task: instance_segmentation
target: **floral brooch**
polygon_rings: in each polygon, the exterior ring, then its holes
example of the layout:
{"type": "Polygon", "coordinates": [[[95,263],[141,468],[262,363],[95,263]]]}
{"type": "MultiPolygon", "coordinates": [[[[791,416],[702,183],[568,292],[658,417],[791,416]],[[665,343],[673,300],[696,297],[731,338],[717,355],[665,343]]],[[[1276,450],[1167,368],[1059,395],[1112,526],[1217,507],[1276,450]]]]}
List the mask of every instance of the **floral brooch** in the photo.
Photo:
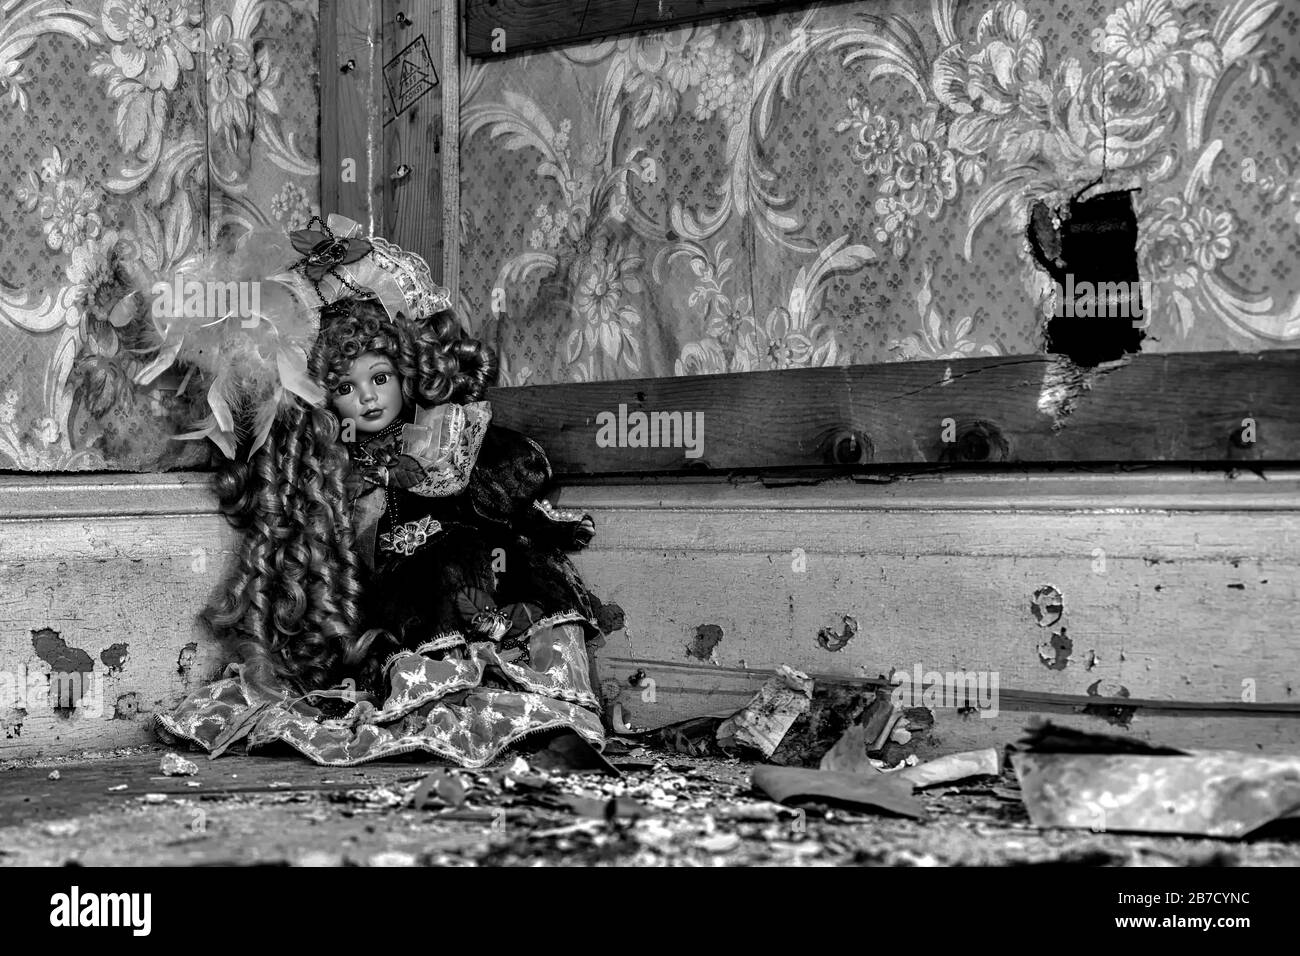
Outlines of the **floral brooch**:
{"type": "Polygon", "coordinates": [[[379,547],[384,550],[409,556],[425,544],[442,530],[442,524],[427,515],[416,521],[408,522],[397,527],[390,533],[379,535],[379,547]]]}

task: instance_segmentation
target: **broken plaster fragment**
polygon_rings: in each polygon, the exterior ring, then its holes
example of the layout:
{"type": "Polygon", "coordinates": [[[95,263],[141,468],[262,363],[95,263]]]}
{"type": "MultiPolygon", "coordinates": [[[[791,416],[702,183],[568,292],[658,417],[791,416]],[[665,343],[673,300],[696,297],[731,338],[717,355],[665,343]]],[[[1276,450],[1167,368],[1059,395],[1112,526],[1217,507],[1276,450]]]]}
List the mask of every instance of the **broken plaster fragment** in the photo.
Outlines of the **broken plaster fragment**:
{"type": "Polygon", "coordinates": [[[160,767],[162,774],[169,776],[191,776],[198,773],[198,766],[193,762],[188,760],[173,752],[169,752],[162,757],[160,767]]]}
{"type": "Polygon", "coordinates": [[[61,774],[59,770],[56,769],[51,771],[48,775],[48,779],[53,780],[58,780],[61,778],[61,774]]]}

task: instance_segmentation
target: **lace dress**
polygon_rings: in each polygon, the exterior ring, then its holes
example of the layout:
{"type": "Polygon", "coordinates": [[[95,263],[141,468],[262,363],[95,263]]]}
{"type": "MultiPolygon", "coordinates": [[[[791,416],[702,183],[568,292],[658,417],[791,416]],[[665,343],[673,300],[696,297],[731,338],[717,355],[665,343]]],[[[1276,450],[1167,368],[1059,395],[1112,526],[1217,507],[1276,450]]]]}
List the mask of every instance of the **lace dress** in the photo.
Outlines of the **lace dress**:
{"type": "Polygon", "coordinates": [[[184,700],[173,712],[155,717],[161,737],[192,742],[216,755],[244,738],[250,751],[285,743],[322,765],[351,765],[418,750],[469,767],[481,767],[518,740],[553,730],[570,729],[598,748],[604,745],[585,642],[599,633],[592,618],[593,601],[565,552],[585,546],[594,530],[589,516],[558,510],[538,497],[552,476],[543,449],[522,435],[490,424],[490,405],[482,402],[421,410],[413,423],[398,423],[350,449],[353,465],[347,482],[362,563],[364,626],[385,628],[403,645],[384,661],[376,702],[361,699],[342,717],[331,718],[305,700],[267,699],[246,684],[236,664],[226,676],[184,700]]]}

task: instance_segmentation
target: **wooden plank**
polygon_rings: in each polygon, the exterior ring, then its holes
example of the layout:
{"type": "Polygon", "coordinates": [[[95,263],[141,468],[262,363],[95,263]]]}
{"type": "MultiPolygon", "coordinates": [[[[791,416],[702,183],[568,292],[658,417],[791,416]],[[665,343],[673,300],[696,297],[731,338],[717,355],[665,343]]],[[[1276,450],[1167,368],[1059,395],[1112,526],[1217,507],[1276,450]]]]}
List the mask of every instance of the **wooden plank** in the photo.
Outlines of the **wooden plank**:
{"type": "Polygon", "coordinates": [[[381,0],[320,0],[321,55],[321,171],[322,215],[335,212],[361,223],[370,234],[381,230],[384,221],[383,202],[385,197],[387,164],[383,125],[385,96],[383,70],[383,21],[381,0]]]}
{"type": "Polygon", "coordinates": [[[1300,350],[1280,350],[1251,354],[1227,352],[1141,355],[1086,371],[1055,355],[906,363],[496,389],[490,393],[496,421],[529,434],[547,449],[558,474],[565,476],[773,468],[833,464],[862,467],[919,463],[987,464],[1122,461],[1300,461],[1300,350]],[[1254,423],[1253,443],[1243,442],[1243,422],[1254,423]],[[652,413],[662,415],[637,430],[637,421],[652,413]]]}
{"type": "Polygon", "coordinates": [[[754,14],[770,14],[782,9],[810,6],[812,0],[465,0],[466,54],[479,57],[510,54],[557,44],[697,21],[754,14]]]}
{"type": "Polygon", "coordinates": [[[429,264],[435,279],[441,279],[444,259],[443,240],[443,76],[442,0],[382,0],[384,49],[383,73],[385,96],[383,123],[385,151],[388,167],[379,178],[384,194],[381,235],[404,249],[421,255],[429,264]]]}

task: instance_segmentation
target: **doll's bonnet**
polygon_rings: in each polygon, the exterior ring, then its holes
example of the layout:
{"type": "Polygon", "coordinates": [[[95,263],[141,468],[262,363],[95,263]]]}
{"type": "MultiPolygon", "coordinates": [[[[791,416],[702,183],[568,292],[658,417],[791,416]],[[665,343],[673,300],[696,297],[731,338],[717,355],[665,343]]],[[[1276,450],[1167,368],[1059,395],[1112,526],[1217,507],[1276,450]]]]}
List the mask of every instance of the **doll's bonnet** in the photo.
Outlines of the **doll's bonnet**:
{"type": "Polygon", "coordinates": [[[179,361],[204,373],[210,383],[206,397],[210,414],[177,440],[210,439],[232,460],[242,439],[250,438],[248,458],[265,442],[279,413],[297,399],[316,407],[325,405],[325,391],[308,375],[307,356],[331,305],[350,296],[374,296],[392,321],[399,312],[412,317],[428,316],[452,307],[448,290],[434,281],[429,265],[422,257],[379,236],[365,236],[359,222],[332,213],[325,222],[314,216],[306,228],[289,233],[270,230],[252,231],[232,252],[214,251],[172,278],[176,288],[198,290],[179,308],[159,308],[156,298],[152,314],[158,340],[159,355],[135,377],[136,385],[148,384],[179,361]],[[211,294],[242,283],[252,288],[252,295],[218,296],[211,294]]]}

